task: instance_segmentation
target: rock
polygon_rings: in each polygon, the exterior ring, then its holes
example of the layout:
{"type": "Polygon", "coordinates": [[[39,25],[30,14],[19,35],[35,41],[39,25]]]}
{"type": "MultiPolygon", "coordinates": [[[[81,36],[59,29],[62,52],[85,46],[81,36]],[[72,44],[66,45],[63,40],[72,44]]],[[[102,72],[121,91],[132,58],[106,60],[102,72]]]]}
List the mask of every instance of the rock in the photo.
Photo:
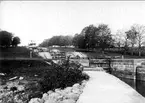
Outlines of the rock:
{"type": "Polygon", "coordinates": [[[66,93],[68,93],[72,92],[72,87],[68,87],[64,89],[65,94],[66,93]]]}
{"type": "Polygon", "coordinates": [[[50,91],[47,92],[49,95],[54,92],[50,90],[50,91]]]}
{"type": "Polygon", "coordinates": [[[55,89],[55,92],[60,93],[61,91],[61,89],[55,89]]]}
{"type": "Polygon", "coordinates": [[[50,98],[48,99],[43,103],[57,103],[57,101],[53,99],[50,98]]]}
{"type": "Polygon", "coordinates": [[[72,99],[66,99],[60,102],[61,103],[76,103],[76,101],[72,99]]]}
{"type": "Polygon", "coordinates": [[[81,85],[82,88],[84,88],[87,82],[88,81],[83,81],[81,85]]]}
{"type": "Polygon", "coordinates": [[[73,88],[80,88],[80,85],[77,83],[73,85],[73,88]]]}
{"type": "Polygon", "coordinates": [[[18,91],[22,91],[25,90],[24,86],[20,85],[17,87],[18,91]]]}
{"type": "Polygon", "coordinates": [[[57,98],[61,95],[58,93],[54,93],[56,92],[52,93],[49,95],[49,98],[57,100],[57,98]]]}
{"type": "Polygon", "coordinates": [[[79,96],[79,94],[71,93],[67,94],[66,97],[68,99],[72,99],[76,101],[78,100],[79,96]]]}
{"type": "Polygon", "coordinates": [[[64,97],[64,95],[61,95],[57,97],[56,100],[58,101],[62,101],[64,97]]]}
{"type": "Polygon", "coordinates": [[[81,92],[81,90],[77,88],[73,88],[72,92],[76,94],[80,94],[81,92]]]}
{"type": "Polygon", "coordinates": [[[19,77],[19,80],[23,80],[25,78],[23,77],[19,77]]]}
{"type": "Polygon", "coordinates": [[[28,102],[31,103],[43,103],[41,99],[39,98],[33,98],[28,102]]]}
{"type": "Polygon", "coordinates": [[[50,96],[46,93],[44,93],[42,97],[43,100],[47,100],[49,97],[50,96]]]}

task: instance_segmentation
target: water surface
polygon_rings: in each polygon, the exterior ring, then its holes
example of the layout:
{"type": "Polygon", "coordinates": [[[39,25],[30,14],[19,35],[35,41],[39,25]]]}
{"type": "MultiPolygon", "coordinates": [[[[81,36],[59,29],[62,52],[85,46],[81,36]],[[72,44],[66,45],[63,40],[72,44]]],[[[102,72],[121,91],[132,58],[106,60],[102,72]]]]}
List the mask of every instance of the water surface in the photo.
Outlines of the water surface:
{"type": "Polygon", "coordinates": [[[135,80],[123,78],[120,78],[120,79],[129,85],[133,88],[139,93],[143,96],[145,97],[145,81],[135,80]]]}

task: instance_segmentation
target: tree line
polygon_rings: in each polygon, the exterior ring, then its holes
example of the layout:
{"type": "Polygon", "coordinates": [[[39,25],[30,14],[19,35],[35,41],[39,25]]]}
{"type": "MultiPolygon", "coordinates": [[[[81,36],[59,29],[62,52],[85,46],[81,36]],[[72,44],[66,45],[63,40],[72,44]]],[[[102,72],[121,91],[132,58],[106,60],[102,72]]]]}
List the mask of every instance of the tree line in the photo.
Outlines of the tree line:
{"type": "Polygon", "coordinates": [[[72,41],[73,37],[68,35],[66,36],[58,35],[60,36],[53,36],[53,37],[49,39],[45,39],[39,46],[47,47],[50,46],[56,45],[61,46],[65,46],[72,45],[72,41]]]}
{"type": "Polygon", "coordinates": [[[40,45],[41,46],[45,46],[45,47],[54,45],[63,46],[73,45],[77,48],[84,49],[92,49],[101,48],[103,52],[105,48],[114,48],[112,47],[123,48],[125,52],[126,51],[131,48],[132,56],[133,54],[133,49],[136,48],[137,48],[139,55],[141,55],[141,51],[143,46],[144,46],[145,42],[145,26],[143,25],[135,24],[131,26],[129,30],[123,31],[125,30],[118,30],[115,35],[111,33],[111,30],[107,24],[99,24],[98,26],[92,25],[91,25],[84,27],[80,33],[76,33],[73,37],[71,36],[61,36],[63,35],[57,36],[53,36],[52,38],[44,40],[40,45]]]}
{"type": "Polygon", "coordinates": [[[135,48],[137,48],[139,56],[141,56],[141,52],[145,44],[145,26],[143,25],[135,24],[131,26],[129,30],[126,31],[122,30],[118,30],[116,34],[115,36],[114,34],[114,40],[115,40],[114,44],[116,44],[116,46],[120,48],[120,47],[124,47],[125,50],[128,51],[130,47],[132,49],[131,52],[132,56],[133,54],[133,50],[134,52],[135,48]]]}
{"type": "Polygon", "coordinates": [[[16,47],[19,43],[20,45],[20,38],[18,36],[14,36],[13,33],[11,33],[7,31],[2,31],[1,29],[0,34],[0,47],[6,47],[4,48],[11,47],[16,47]]]}
{"type": "Polygon", "coordinates": [[[76,33],[74,37],[70,36],[61,36],[63,35],[57,36],[53,36],[52,38],[44,40],[39,46],[43,46],[45,47],[54,45],[63,46],[73,45],[77,48],[85,49],[102,48],[104,51],[104,48],[113,46],[113,40],[111,34],[112,36],[110,28],[109,29],[108,25],[104,24],[101,24],[97,27],[93,25],[90,25],[84,28],[83,29],[80,34],[76,33]]]}

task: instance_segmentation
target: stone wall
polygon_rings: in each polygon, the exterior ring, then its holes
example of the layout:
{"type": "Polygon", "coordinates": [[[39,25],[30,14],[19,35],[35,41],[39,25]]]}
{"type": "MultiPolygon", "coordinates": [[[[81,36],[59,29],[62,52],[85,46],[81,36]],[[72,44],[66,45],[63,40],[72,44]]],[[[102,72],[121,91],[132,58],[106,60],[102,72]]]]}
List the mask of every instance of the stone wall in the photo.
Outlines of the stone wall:
{"type": "Polygon", "coordinates": [[[111,68],[112,71],[111,71],[113,75],[120,77],[132,79],[136,79],[145,81],[145,59],[113,59],[111,62],[111,66],[112,70],[111,68]]]}
{"type": "Polygon", "coordinates": [[[96,59],[94,60],[90,60],[90,67],[102,67],[107,70],[111,69],[110,70],[111,74],[116,75],[114,76],[120,77],[132,79],[144,80],[145,82],[145,59],[112,59],[109,63],[107,59],[106,60],[104,59],[96,59]]]}

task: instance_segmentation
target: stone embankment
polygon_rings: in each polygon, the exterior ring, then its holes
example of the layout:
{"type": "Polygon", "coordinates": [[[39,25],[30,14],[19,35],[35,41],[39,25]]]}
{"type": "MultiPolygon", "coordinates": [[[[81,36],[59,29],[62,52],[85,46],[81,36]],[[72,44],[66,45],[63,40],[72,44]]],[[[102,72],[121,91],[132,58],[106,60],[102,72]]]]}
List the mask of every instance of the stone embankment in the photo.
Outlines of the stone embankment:
{"type": "Polygon", "coordinates": [[[84,86],[85,88],[86,81],[83,81],[81,84],[81,85],[77,83],[75,84],[71,87],[66,87],[66,88],[62,90],[63,89],[55,89],[55,91],[49,91],[46,93],[44,93],[42,98],[33,98],[28,102],[31,103],[76,103],[79,98],[80,94],[82,94],[83,90],[84,86]]]}

